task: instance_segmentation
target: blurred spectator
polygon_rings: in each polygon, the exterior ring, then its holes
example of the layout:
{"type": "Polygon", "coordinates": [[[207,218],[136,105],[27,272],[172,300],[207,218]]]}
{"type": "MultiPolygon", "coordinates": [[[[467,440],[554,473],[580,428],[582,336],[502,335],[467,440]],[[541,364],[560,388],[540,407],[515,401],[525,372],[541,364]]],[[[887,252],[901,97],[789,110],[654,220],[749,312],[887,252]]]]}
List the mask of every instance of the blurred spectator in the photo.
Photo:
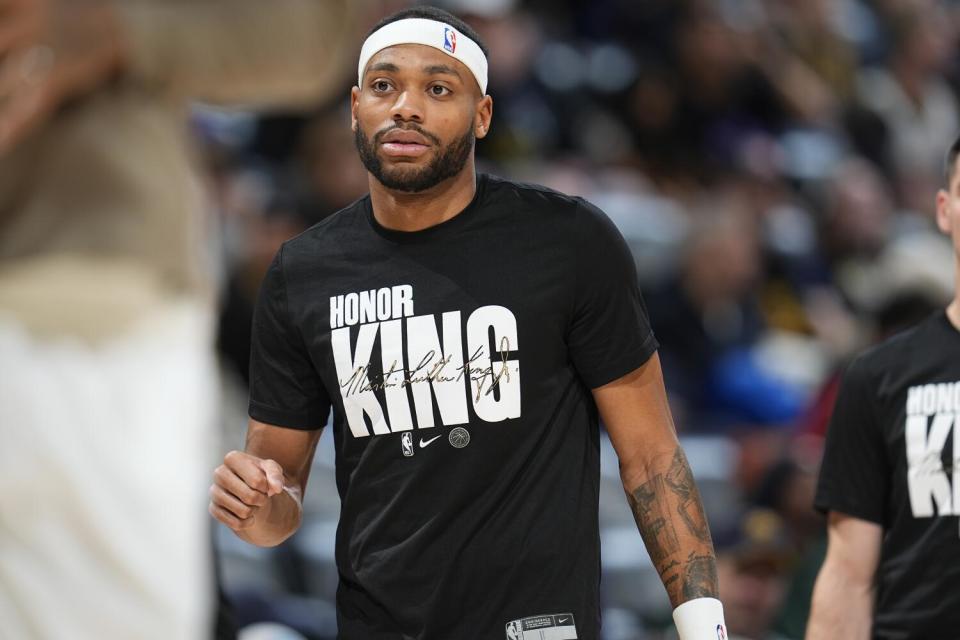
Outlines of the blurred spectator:
{"type": "Polygon", "coordinates": [[[349,126],[350,115],[345,102],[338,100],[333,107],[321,112],[308,122],[300,140],[297,160],[303,184],[298,185],[307,207],[302,213],[311,224],[346,206],[366,193],[367,185],[367,173],[354,153],[344,153],[344,149],[350,149],[353,144],[353,137],[349,126]]]}
{"type": "Polygon", "coordinates": [[[703,419],[704,414],[719,409],[710,394],[713,376],[723,357],[738,349],[747,348],[758,340],[764,326],[755,295],[755,286],[760,273],[758,236],[752,221],[735,198],[718,194],[709,204],[705,203],[695,211],[678,274],[662,290],[647,296],[654,328],[660,342],[667,384],[675,402],[682,398],[692,420],[703,419]]]}
{"type": "Polygon", "coordinates": [[[788,451],[770,468],[755,494],[753,503],[778,515],[783,523],[785,538],[796,559],[787,579],[786,593],[779,609],[775,626],[778,631],[791,638],[802,638],[804,634],[814,582],[826,550],[824,519],[810,508],[816,490],[816,474],[821,444],[818,438],[805,437],[792,440],[788,451]]]}
{"type": "Polygon", "coordinates": [[[784,75],[785,84],[797,104],[809,105],[813,108],[802,109],[798,115],[826,124],[822,118],[836,117],[838,108],[853,96],[859,55],[855,47],[856,34],[844,32],[843,12],[848,11],[855,3],[848,0],[780,0],[769,4],[770,17],[768,37],[778,38],[777,42],[765,50],[773,54],[771,62],[788,65],[788,73],[784,75]]]}
{"type": "Polygon", "coordinates": [[[887,132],[887,151],[894,173],[897,192],[907,208],[933,216],[928,194],[935,191],[940,182],[944,141],[952,139],[960,124],[956,96],[942,76],[950,56],[956,49],[956,28],[952,27],[938,2],[922,2],[912,6],[892,6],[887,9],[886,22],[891,41],[888,65],[863,70],[858,81],[858,100],[881,117],[887,132]]]}
{"type": "Polygon", "coordinates": [[[684,8],[681,19],[672,24],[670,59],[654,63],[646,74],[642,73],[629,107],[640,153],[652,170],[669,174],[684,173],[704,179],[723,175],[736,155],[743,140],[753,133],[779,131],[785,123],[787,105],[765,72],[753,62],[750,52],[749,34],[739,33],[726,21],[718,4],[703,1],[681,3],[684,8]],[[649,100],[652,112],[646,111],[649,100]]]}
{"type": "MultiPolygon", "coordinates": [[[[285,184],[280,177],[256,173],[257,179],[264,181],[263,207],[241,212],[242,207],[237,207],[239,245],[236,260],[232,265],[221,300],[217,344],[219,352],[245,385],[249,382],[250,335],[254,305],[261,281],[270,263],[284,241],[308,228],[313,221],[311,204],[305,203],[303,197],[298,197],[299,189],[285,184]]],[[[242,181],[245,174],[237,173],[232,180],[242,181]]]]}
{"type": "Polygon", "coordinates": [[[782,636],[773,631],[773,625],[786,594],[788,572],[793,558],[793,552],[787,540],[783,523],[774,512],[760,509],[752,509],[741,515],[736,525],[729,530],[714,532],[721,600],[729,617],[728,630],[731,640],[785,640],[782,636]]]}

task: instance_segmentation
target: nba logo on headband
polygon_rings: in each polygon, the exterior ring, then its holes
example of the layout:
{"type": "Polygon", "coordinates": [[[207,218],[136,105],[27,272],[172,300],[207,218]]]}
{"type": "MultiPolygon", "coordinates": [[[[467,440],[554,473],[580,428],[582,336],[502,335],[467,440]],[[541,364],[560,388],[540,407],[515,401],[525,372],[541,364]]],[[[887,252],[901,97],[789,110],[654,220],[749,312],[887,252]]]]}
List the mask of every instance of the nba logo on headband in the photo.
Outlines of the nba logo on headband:
{"type": "Polygon", "coordinates": [[[456,32],[451,29],[447,27],[444,31],[444,44],[443,46],[446,51],[450,53],[455,53],[456,49],[456,32]]]}

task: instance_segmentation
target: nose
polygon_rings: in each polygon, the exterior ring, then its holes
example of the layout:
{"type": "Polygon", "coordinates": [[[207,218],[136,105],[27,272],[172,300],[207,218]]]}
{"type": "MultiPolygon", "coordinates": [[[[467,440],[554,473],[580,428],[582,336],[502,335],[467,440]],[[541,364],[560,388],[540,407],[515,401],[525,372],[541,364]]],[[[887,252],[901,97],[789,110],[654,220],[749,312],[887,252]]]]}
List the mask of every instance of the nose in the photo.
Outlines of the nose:
{"type": "Polygon", "coordinates": [[[422,97],[415,92],[407,90],[399,93],[393,106],[391,115],[395,122],[416,121],[414,122],[423,123],[423,106],[422,97]]]}

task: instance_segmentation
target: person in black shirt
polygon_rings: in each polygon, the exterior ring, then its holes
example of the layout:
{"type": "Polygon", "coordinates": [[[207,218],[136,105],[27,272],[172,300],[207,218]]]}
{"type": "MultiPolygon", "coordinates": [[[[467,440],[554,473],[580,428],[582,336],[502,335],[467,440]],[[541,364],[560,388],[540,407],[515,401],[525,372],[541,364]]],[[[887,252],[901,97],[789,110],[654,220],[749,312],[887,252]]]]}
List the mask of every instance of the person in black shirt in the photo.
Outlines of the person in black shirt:
{"type": "Polygon", "coordinates": [[[586,639],[599,639],[599,413],[618,452],[624,484],[644,541],[671,597],[681,638],[713,640],[725,633],[712,544],[700,497],[672,425],[652,334],[627,246],[604,213],[580,199],[474,172],[474,140],[486,136],[493,107],[486,90],[486,55],[471,29],[449,14],[427,7],[396,13],[373,30],[361,50],[358,87],[352,90],[352,125],[361,158],[370,174],[370,194],[284,244],[266,274],[255,313],[251,359],[249,425],[246,452],[229,452],[214,474],[210,512],[245,540],[258,545],[277,545],[297,529],[313,449],[332,408],[341,512],[336,543],[338,632],[344,640],[586,639]]]}
{"type": "Polygon", "coordinates": [[[815,506],[828,514],[828,552],[815,586],[807,638],[948,639],[960,637],[960,525],[956,516],[960,515],[960,439],[956,430],[960,407],[960,256],[960,172],[957,167],[960,138],[947,153],[946,187],[937,193],[937,223],[942,232],[952,237],[957,279],[955,298],[948,306],[914,328],[893,337],[856,358],[845,372],[828,432],[815,506]]]}

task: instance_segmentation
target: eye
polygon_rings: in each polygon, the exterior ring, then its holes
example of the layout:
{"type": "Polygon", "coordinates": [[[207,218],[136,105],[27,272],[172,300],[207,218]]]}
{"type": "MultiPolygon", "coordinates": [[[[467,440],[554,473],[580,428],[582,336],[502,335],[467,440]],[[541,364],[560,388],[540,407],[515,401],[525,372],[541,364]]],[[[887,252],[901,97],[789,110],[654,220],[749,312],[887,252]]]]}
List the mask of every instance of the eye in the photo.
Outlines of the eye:
{"type": "Polygon", "coordinates": [[[384,92],[388,91],[392,87],[389,81],[381,79],[373,81],[371,85],[372,89],[376,92],[384,92]]]}
{"type": "Polygon", "coordinates": [[[429,89],[430,93],[434,96],[440,97],[450,95],[451,91],[450,89],[442,85],[432,85],[429,89]]]}

